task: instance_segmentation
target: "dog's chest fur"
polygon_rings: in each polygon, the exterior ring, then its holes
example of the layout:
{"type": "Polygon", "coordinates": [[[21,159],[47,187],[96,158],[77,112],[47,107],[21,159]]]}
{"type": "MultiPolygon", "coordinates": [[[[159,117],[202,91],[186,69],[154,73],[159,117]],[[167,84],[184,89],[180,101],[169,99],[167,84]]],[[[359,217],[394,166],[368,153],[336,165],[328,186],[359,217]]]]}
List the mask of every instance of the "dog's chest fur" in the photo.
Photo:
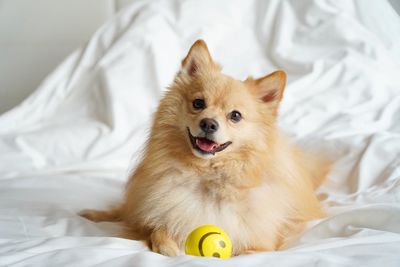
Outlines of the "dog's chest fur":
{"type": "Polygon", "coordinates": [[[206,224],[214,224],[225,230],[231,238],[234,245],[234,251],[243,251],[252,243],[264,244],[266,248],[273,249],[276,238],[272,233],[276,234],[279,223],[276,218],[281,218],[282,207],[277,203],[270,203],[267,196],[276,193],[266,184],[250,189],[240,188],[226,173],[218,171],[210,172],[204,175],[199,175],[190,170],[181,169],[169,170],[167,175],[158,180],[146,195],[144,202],[146,209],[146,223],[152,227],[164,227],[174,236],[181,248],[188,234],[198,226],[206,224]],[[266,241],[258,240],[261,235],[266,241]]]}

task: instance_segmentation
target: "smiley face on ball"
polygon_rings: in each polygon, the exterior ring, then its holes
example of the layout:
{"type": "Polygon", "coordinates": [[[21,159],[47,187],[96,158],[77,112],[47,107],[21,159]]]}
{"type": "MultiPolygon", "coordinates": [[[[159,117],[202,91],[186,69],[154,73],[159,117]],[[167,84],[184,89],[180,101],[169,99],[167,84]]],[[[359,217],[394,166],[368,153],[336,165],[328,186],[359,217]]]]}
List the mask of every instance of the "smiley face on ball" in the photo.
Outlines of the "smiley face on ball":
{"type": "Polygon", "coordinates": [[[225,259],[231,257],[232,249],[232,245],[230,240],[227,234],[220,228],[214,225],[204,225],[197,228],[190,233],[186,241],[185,246],[185,250],[186,254],[191,255],[198,256],[215,257],[225,259]]]}

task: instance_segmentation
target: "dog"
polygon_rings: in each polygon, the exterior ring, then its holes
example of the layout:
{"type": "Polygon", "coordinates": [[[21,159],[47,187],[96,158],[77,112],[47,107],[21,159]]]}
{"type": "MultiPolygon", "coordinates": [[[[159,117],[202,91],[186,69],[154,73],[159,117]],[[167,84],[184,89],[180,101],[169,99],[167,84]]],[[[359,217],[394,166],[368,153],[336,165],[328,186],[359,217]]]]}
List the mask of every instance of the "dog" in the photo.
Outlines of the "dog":
{"type": "Polygon", "coordinates": [[[206,224],[214,224],[225,230],[231,238],[233,255],[282,249],[285,245],[287,237],[299,232],[307,221],[323,217],[324,213],[314,191],[323,180],[329,169],[328,163],[306,154],[290,142],[279,130],[276,125],[279,104],[283,96],[286,80],[285,71],[277,71],[258,79],[248,78],[243,81],[236,80],[222,73],[219,65],[214,62],[204,41],[199,39],[191,47],[174,81],[162,99],[157,110],[142,160],[129,179],[122,204],[108,211],[83,210],[80,215],[93,221],[119,221],[125,226],[121,237],[147,241],[152,251],[169,256],[182,254],[186,237],[196,227],[206,224]]]}

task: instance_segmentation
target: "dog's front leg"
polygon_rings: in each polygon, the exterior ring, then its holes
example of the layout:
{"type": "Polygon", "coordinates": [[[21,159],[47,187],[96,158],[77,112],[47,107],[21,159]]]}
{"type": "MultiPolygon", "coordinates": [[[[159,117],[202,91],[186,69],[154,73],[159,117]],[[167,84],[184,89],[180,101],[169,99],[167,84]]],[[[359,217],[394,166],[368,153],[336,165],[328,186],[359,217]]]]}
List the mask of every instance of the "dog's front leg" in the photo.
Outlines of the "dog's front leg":
{"type": "Polygon", "coordinates": [[[164,228],[160,228],[160,229],[153,230],[153,231],[150,236],[150,242],[152,251],[168,256],[177,256],[181,253],[180,252],[178,245],[174,239],[170,236],[164,228]]]}

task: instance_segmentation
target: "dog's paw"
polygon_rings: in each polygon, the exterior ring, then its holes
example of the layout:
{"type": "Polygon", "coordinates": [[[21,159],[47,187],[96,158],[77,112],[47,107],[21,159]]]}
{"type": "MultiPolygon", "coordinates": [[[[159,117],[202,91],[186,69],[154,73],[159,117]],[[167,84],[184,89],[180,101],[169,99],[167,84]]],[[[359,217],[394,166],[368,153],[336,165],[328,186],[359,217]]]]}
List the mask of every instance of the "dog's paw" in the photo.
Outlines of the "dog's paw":
{"type": "Polygon", "coordinates": [[[254,248],[249,248],[246,250],[239,253],[239,254],[244,255],[249,255],[259,253],[271,251],[272,251],[276,250],[270,247],[252,247],[254,248]]]}
{"type": "Polygon", "coordinates": [[[172,257],[180,255],[180,251],[176,243],[171,241],[167,242],[158,244],[152,244],[152,251],[166,256],[170,256],[172,257]]]}
{"type": "Polygon", "coordinates": [[[171,236],[164,228],[160,228],[155,230],[151,233],[149,241],[150,245],[152,251],[166,256],[178,256],[180,253],[180,251],[177,243],[171,236]]]}
{"type": "Polygon", "coordinates": [[[240,254],[245,255],[250,255],[255,254],[260,252],[261,251],[251,250],[247,250],[242,253],[240,254]]]}

